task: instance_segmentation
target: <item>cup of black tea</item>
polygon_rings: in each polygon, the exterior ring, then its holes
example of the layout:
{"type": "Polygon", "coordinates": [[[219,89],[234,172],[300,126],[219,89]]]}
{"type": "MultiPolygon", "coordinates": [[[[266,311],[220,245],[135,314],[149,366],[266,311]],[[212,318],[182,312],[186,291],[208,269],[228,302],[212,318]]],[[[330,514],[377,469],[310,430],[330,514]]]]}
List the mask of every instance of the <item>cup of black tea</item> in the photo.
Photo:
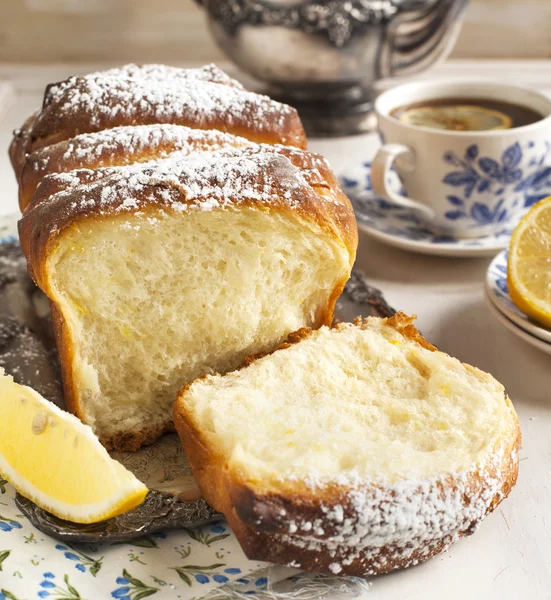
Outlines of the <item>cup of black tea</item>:
{"type": "Polygon", "coordinates": [[[537,192],[551,179],[551,99],[536,91],[513,85],[477,80],[448,80],[400,85],[381,94],[374,103],[383,144],[371,165],[371,180],[375,191],[390,202],[410,209],[425,220],[428,227],[438,233],[455,237],[476,237],[494,234],[515,223],[527,207],[545,195],[537,192]],[[405,188],[405,195],[391,186],[389,175],[391,167],[396,170],[405,188]]]}

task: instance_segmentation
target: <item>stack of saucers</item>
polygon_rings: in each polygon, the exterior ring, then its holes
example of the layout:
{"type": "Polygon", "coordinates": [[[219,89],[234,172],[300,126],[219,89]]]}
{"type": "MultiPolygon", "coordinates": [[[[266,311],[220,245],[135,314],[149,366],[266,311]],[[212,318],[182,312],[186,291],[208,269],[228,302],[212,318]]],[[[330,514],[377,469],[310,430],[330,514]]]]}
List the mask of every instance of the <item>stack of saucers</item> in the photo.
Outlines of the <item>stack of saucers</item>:
{"type": "Polygon", "coordinates": [[[505,249],[495,257],[488,268],[486,280],[486,295],[490,310],[503,325],[513,333],[530,344],[551,355],[551,329],[546,328],[532,320],[515,305],[511,298],[507,283],[507,253],[505,249]]]}

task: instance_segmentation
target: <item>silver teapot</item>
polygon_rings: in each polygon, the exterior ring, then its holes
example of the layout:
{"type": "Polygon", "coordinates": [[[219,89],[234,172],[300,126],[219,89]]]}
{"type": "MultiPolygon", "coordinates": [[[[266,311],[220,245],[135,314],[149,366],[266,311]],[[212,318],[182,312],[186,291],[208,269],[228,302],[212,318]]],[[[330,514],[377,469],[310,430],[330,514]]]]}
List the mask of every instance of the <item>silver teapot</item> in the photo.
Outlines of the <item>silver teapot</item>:
{"type": "Polygon", "coordinates": [[[210,28],[219,46],[232,61],[245,72],[268,85],[268,93],[293,105],[298,109],[309,133],[321,135],[343,135],[372,129],[373,121],[370,117],[373,97],[373,84],[380,79],[407,75],[425,70],[436,61],[449,53],[458,35],[467,0],[196,0],[207,11],[210,28]]]}

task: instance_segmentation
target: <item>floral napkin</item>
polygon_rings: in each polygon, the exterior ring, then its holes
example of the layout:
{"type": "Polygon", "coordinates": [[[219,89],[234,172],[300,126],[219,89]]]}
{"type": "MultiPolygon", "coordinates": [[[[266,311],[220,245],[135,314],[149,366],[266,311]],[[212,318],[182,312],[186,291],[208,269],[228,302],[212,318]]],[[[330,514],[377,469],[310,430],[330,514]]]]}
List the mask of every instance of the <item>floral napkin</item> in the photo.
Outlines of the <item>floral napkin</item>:
{"type": "MultiPolygon", "coordinates": [[[[151,596],[160,599],[190,599],[204,596],[221,586],[236,582],[249,588],[261,590],[266,588],[269,582],[263,571],[267,564],[246,559],[228,525],[222,521],[191,530],[160,532],[125,543],[90,545],[61,543],[34,528],[18,510],[14,501],[15,490],[0,478],[0,600],[25,600],[33,598],[47,598],[51,600],[93,600],[113,598],[120,600],[138,600],[151,596]]],[[[273,574],[270,582],[292,574],[293,570],[284,568],[279,575],[273,574]]]]}

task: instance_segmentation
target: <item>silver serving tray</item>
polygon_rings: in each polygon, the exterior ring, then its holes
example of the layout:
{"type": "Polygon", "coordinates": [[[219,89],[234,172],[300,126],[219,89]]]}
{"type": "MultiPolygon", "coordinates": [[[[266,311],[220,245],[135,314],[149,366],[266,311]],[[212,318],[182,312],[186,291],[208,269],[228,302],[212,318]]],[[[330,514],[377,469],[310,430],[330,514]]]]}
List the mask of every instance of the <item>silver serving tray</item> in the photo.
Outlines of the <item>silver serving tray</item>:
{"type": "MultiPolygon", "coordinates": [[[[16,502],[21,511],[35,527],[47,534],[64,541],[96,543],[125,541],[161,530],[176,528],[191,528],[222,518],[202,498],[178,438],[176,434],[167,434],[153,444],[134,453],[112,452],[111,456],[120,462],[137,476],[150,490],[144,502],[133,510],[103,522],[87,525],[71,523],[60,519],[36,506],[33,502],[17,494],[16,502]]],[[[0,364],[19,383],[32,387],[62,408],[64,404],[58,360],[50,318],[48,301],[28,276],[24,258],[17,243],[0,244],[0,364]]],[[[365,274],[355,269],[337,304],[335,321],[350,321],[359,316],[392,316],[395,312],[386,302],[381,292],[367,283],[365,274]]]]}

